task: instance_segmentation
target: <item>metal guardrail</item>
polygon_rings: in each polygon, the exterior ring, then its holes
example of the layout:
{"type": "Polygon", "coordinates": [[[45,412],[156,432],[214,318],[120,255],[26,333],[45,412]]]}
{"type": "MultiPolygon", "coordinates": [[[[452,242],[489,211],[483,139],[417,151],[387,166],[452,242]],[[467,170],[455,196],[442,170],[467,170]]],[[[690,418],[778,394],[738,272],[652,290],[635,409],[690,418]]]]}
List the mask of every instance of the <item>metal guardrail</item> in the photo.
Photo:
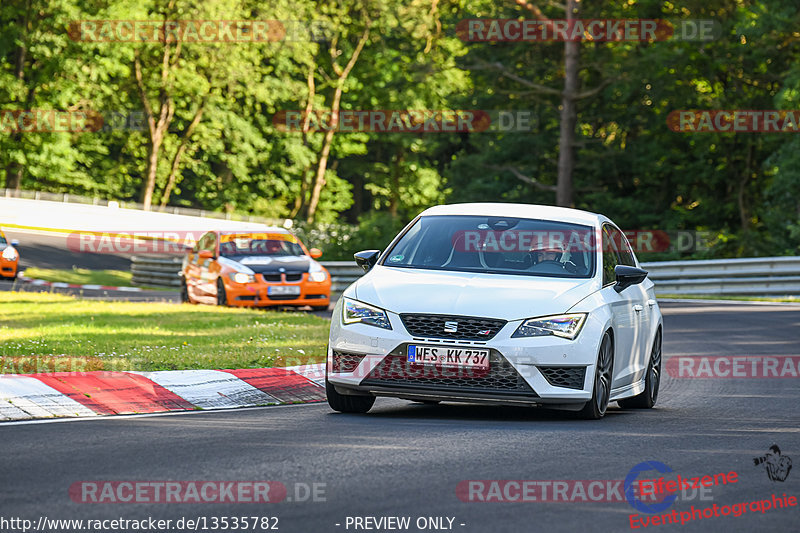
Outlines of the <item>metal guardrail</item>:
{"type": "MultiPolygon", "coordinates": [[[[800,256],[688,261],[650,262],[641,264],[655,284],[657,294],[694,295],[692,294],[769,296],[800,295],[800,256]]],[[[138,285],[175,287],[179,285],[178,275],[182,258],[153,258],[137,256],[132,259],[133,283],[138,285]]],[[[330,271],[332,278],[331,300],[336,301],[347,287],[363,274],[363,270],[351,261],[330,261],[321,263],[330,271]]]]}
{"type": "Polygon", "coordinates": [[[337,301],[345,289],[364,274],[363,269],[351,261],[330,261],[321,263],[330,273],[332,278],[331,297],[331,303],[337,301]]]}
{"type": "Polygon", "coordinates": [[[181,269],[182,261],[182,257],[164,257],[132,256],[131,261],[132,285],[160,287],[180,287],[180,279],[179,274],[181,269]]]}
{"type": "Polygon", "coordinates": [[[642,267],[649,271],[649,277],[654,281],[657,294],[667,294],[690,295],[694,294],[772,296],[800,294],[800,257],[773,257],[688,261],[675,261],[643,263],[642,267]]]}
{"type": "MultiPolygon", "coordinates": [[[[165,287],[180,287],[179,273],[182,265],[182,257],[165,257],[133,256],[131,260],[132,284],[142,286],[165,287]]],[[[363,270],[352,262],[348,261],[331,261],[322,263],[330,272],[332,280],[331,301],[335,302],[346,288],[363,274],[363,270]]]]}

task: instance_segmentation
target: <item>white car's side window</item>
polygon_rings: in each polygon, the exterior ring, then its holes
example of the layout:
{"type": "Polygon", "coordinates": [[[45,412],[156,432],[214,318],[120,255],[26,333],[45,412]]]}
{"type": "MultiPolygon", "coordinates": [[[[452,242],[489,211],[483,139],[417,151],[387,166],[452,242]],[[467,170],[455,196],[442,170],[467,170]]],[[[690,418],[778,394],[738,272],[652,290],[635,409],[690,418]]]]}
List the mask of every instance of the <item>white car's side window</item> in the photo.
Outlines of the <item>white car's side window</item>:
{"type": "Polygon", "coordinates": [[[619,263],[619,259],[617,253],[617,245],[611,232],[614,229],[609,225],[604,223],[602,234],[602,247],[603,273],[603,286],[609,285],[615,283],[616,275],[614,269],[619,263]]]}

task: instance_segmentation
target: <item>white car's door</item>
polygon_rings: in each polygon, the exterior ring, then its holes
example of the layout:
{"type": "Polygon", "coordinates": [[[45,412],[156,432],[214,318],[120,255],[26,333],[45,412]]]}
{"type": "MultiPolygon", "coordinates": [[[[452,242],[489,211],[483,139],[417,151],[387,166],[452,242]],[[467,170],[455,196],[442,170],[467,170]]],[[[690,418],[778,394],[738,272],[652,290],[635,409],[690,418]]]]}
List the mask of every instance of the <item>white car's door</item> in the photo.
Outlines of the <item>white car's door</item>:
{"type": "MultiPolygon", "coordinates": [[[[652,281],[646,279],[642,283],[631,286],[622,292],[631,292],[631,298],[637,300],[634,304],[634,309],[637,313],[638,328],[637,345],[634,355],[634,367],[637,369],[632,381],[638,381],[645,377],[651,349],[651,332],[654,325],[653,320],[655,301],[654,294],[648,295],[648,288],[652,288],[652,281]]],[[[635,256],[629,243],[623,236],[622,245],[619,255],[621,264],[629,266],[638,267],[635,256]]]]}
{"type": "Polygon", "coordinates": [[[627,244],[621,232],[609,224],[603,226],[602,236],[603,242],[603,298],[610,304],[612,311],[612,324],[615,340],[615,353],[612,389],[627,386],[640,379],[643,374],[643,335],[646,330],[644,317],[646,304],[646,295],[641,284],[633,285],[618,293],[614,288],[615,276],[614,267],[619,264],[626,264],[628,260],[624,253],[618,252],[623,243],[627,244]]]}

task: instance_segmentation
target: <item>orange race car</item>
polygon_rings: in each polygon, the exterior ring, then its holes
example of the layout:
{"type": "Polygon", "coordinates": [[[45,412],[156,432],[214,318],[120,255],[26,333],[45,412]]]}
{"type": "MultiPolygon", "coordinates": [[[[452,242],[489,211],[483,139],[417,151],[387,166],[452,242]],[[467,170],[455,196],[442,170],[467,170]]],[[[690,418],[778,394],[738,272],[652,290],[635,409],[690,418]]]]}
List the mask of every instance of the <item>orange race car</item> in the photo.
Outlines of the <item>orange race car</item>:
{"type": "Polygon", "coordinates": [[[211,231],[204,234],[184,260],[181,275],[181,297],[184,302],[214,304],[228,306],[266,307],[271,306],[310,306],[315,310],[326,310],[330,304],[331,277],[328,271],[316,260],[323,253],[315,248],[308,250],[293,234],[281,228],[267,228],[262,231],[211,231]]]}
{"type": "Polygon", "coordinates": [[[0,231],[0,279],[8,279],[12,280],[16,279],[18,271],[19,254],[17,250],[18,243],[16,240],[8,241],[7,240],[1,229],[0,231]]]}

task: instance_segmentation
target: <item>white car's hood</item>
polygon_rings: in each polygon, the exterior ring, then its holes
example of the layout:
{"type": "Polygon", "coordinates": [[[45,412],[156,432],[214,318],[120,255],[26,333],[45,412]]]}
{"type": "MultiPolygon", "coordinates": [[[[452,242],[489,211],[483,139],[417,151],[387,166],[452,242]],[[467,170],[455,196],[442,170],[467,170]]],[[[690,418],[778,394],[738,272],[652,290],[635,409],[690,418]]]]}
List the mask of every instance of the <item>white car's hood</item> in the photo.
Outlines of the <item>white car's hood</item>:
{"type": "Polygon", "coordinates": [[[489,317],[513,320],[566,312],[572,306],[599,288],[592,279],[572,279],[515,275],[477,274],[462,272],[423,270],[377,266],[354,285],[356,299],[385,309],[395,313],[423,313],[489,317]]]}

